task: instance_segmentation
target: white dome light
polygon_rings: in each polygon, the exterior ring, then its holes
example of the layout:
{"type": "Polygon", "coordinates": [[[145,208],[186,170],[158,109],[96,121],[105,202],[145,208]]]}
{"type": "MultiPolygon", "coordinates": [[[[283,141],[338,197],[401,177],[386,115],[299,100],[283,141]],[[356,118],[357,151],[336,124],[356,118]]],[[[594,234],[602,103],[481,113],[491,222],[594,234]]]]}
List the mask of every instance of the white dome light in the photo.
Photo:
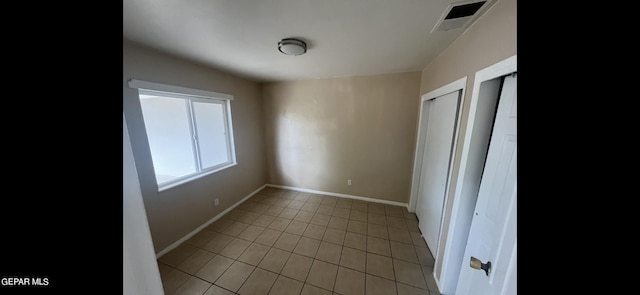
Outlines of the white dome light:
{"type": "Polygon", "coordinates": [[[307,49],[305,48],[307,47],[306,43],[300,40],[292,38],[285,38],[287,39],[282,39],[278,44],[278,50],[284,54],[289,55],[301,55],[305,53],[306,53],[307,49]]]}

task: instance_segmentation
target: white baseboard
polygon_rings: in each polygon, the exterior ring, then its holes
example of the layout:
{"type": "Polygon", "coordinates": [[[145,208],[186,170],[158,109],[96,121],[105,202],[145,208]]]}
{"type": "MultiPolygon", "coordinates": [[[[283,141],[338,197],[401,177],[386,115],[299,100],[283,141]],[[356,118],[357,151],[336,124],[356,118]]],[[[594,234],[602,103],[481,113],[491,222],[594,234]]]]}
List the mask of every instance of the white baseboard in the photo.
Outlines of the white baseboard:
{"type": "Polygon", "coordinates": [[[408,210],[408,204],[399,202],[378,199],[367,197],[344,194],[309,189],[271,184],[265,184],[234,204],[215,216],[194,230],[156,254],[156,260],[165,254],[174,249],[192,237],[211,224],[216,221],[266,187],[270,187],[286,189],[303,192],[327,195],[338,197],[358,200],[383,204],[406,207],[408,210]]]}
{"type": "Polygon", "coordinates": [[[211,224],[219,219],[232,210],[263,189],[268,185],[265,184],[248,195],[242,199],[218,214],[208,221],[180,239],[168,246],[161,251],[156,254],[156,259],[160,258],[160,257],[177,247],[184,242],[192,237],[211,224]]]}
{"type": "Polygon", "coordinates": [[[344,198],[346,198],[364,201],[385,204],[406,207],[408,210],[408,204],[404,203],[386,200],[378,199],[367,197],[351,195],[339,193],[328,192],[302,188],[288,186],[268,184],[266,186],[277,188],[287,189],[296,191],[327,195],[344,198]]]}

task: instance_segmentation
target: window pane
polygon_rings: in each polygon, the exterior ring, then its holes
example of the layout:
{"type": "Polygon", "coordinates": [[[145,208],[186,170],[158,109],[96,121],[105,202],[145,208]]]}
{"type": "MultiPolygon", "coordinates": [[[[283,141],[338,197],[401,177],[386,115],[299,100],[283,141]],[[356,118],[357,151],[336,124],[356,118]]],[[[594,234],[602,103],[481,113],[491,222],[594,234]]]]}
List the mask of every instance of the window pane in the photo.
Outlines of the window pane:
{"type": "Polygon", "coordinates": [[[187,100],[165,97],[141,95],[140,98],[145,125],[147,133],[157,180],[159,184],[183,176],[196,172],[189,118],[188,117],[187,100]]]}
{"type": "Polygon", "coordinates": [[[224,105],[219,103],[210,103],[194,102],[194,108],[196,128],[198,135],[198,145],[203,170],[204,169],[229,161],[225,127],[225,119],[223,109],[224,105]]]}

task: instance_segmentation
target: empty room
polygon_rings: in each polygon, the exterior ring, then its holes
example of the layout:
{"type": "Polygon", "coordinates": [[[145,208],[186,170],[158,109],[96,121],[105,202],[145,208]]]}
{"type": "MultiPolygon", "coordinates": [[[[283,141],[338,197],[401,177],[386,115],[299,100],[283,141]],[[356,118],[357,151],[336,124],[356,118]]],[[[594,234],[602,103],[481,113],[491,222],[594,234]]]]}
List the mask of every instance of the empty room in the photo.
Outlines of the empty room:
{"type": "Polygon", "coordinates": [[[517,0],[398,0],[300,1],[210,0],[204,1],[124,0],[123,9],[123,294],[386,294],[464,295],[517,294],[517,128],[517,0]]]}

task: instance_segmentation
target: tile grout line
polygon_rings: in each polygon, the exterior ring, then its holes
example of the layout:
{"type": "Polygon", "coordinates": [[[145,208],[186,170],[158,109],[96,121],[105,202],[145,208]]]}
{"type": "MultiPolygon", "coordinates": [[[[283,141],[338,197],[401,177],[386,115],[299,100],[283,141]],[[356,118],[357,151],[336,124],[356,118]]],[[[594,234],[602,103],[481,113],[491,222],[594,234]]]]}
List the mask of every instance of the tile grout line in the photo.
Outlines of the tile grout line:
{"type": "Polygon", "coordinates": [[[367,273],[368,259],[367,250],[366,252],[367,246],[365,242],[365,272],[364,270],[365,278],[365,293],[366,295],[367,284],[366,286],[367,278],[367,273]]]}
{"type": "MultiPolygon", "coordinates": [[[[191,277],[192,277],[192,275],[176,267],[174,267],[166,263],[162,263],[174,269],[175,270],[179,271],[188,275],[191,277]]],[[[174,293],[182,287],[190,278],[188,278],[188,279],[181,283],[172,293],[172,294],[174,293]]],[[[195,255],[196,250],[195,252],[190,255],[186,258],[183,262],[190,258],[191,256],[195,255]]],[[[180,265],[182,263],[181,261],[180,265]]]]}
{"type": "MultiPolygon", "coordinates": [[[[238,294],[238,293],[248,280],[258,267],[256,266],[242,283],[234,293],[234,294],[238,294]]],[[[244,263],[240,261],[239,261],[237,262],[244,263]]],[[[222,275],[221,276],[222,278],[222,275]]]]}
{"type": "MultiPolygon", "coordinates": [[[[279,250],[282,250],[274,246],[280,238],[285,232],[286,228],[282,231],[282,233],[278,235],[278,239],[277,237],[276,240],[273,245],[271,245],[269,249],[256,265],[254,269],[251,273],[243,283],[238,290],[239,291],[249,279],[251,275],[255,270],[259,268],[259,269],[270,272],[276,274],[276,280],[274,280],[273,284],[272,284],[267,292],[268,295],[278,278],[281,274],[282,271],[291,257],[291,256],[293,253],[292,251],[291,253],[287,259],[278,273],[259,267],[259,264],[263,261],[266,256],[271,250],[271,249],[275,248],[279,250]]],[[[300,238],[299,237],[298,241],[294,247],[295,250],[295,248],[299,242],[300,238]]],[[[246,253],[246,248],[244,252],[243,250],[243,255],[245,251],[246,253]]],[[[290,222],[287,226],[288,229],[290,222]]],[[[263,244],[255,243],[261,245],[263,244]]],[[[287,251],[285,250],[283,250],[283,251],[287,251]]],[[[238,257],[239,258],[241,255],[238,257]]]]}
{"type": "MultiPolygon", "coordinates": [[[[283,269],[280,271],[282,272],[291,258],[292,255],[295,254],[299,255],[303,257],[308,257],[308,256],[300,254],[293,252],[300,242],[303,236],[300,236],[300,239],[299,239],[287,260],[283,266],[283,269]]],[[[303,285],[300,291],[301,294],[302,290],[303,288],[304,290],[304,284],[306,284],[307,279],[311,272],[311,268],[315,259],[315,255],[314,253],[314,257],[310,258],[312,259],[312,263],[307,273],[303,282],[302,283],[303,285]]],[[[300,281],[294,278],[290,278],[289,276],[281,274],[278,274],[297,281],[300,281]]],[[[316,250],[316,254],[317,252],[319,250],[316,250]]],[[[306,232],[306,227],[305,230],[306,232]]]]}
{"type": "MultiPolygon", "coordinates": [[[[253,265],[238,260],[248,249],[253,243],[265,246],[265,245],[258,243],[254,242],[255,240],[254,241],[250,241],[251,243],[238,257],[238,258],[233,259],[235,258],[228,257],[224,255],[216,253],[216,255],[220,255],[223,257],[228,258],[233,260],[233,261],[225,270],[216,280],[216,281],[221,277],[223,276],[233,263],[237,262],[242,263],[253,266],[253,265]]],[[[268,252],[268,250],[266,254],[265,252],[265,256],[263,256],[251,272],[239,287],[237,291],[236,291],[232,292],[235,294],[243,287],[246,282],[255,271],[258,267],[258,266],[262,261],[268,252]]],[[[226,290],[229,290],[221,286],[218,286],[226,290]]],[[[249,241],[241,238],[238,239],[249,241]]],[[[280,234],[276,240],[282,235],[280,234]]],[[[238,238],[236,235],[234,238],[238,238]]],[[[241,221],[233,220],[239,222],[241,221]]],[[[211,284],[215,284],[215,282],[211,284]]],[[[260,214],[263,215],[265,214],[260,214]]]]}
{"type": "MultiPolygon", "coordinates": [[[[169,267],[175,270],[179,271],[188,275],[191,275],[183,271],[165,263],[162,263],[169,267]]],[[[183,285],[189,280],[187,279],[176,288],[171,294],[175,293],[175,291],[179,290],[182,286],[183,285]]],[[[162,282],[163,284],[163,292],[164,290],[164,282],[162,282]]]]}
{"type": "Polygon", "coordinates": [[[213,285],[214,284],[210,284],[210,286],[205,290],[204,291],[202,294],[206,294],[207,292],[207,290],[208,292],[210,288],[211,289],[213,285]]]}
{"type": "MultiPolygon", "coordinates": [[[[249,275],[247,277],[242,283],[239,287],[237,291],[234,292],[234,294],[238,294],[238,293],[243,286],[244,286],[251,276],[256,270],[256,269],[261,268],[259,269],[266,271],[270,271],[259,267],[259,265],[264,259],[271,249],[275,247],[272,245],[269,250],[265,254],[256,265],[249,275]]],[[[278,236],[278,238],[276,238],[276,242],[274,242],[274,246],[277,241],[284,233],[284,231],[282,231],[278,236]]],[[[244,254],[251,245],[250,245],[237,257],[239,258],[244,254]]],[[[250,265],[252,264],[245,263],[236,259],[234,259],[234,262],[244,263],[245,264],[250,265]]],[[[220,275],[221,278],[224,274],[224,273],[220,275]]],[[[255,243],[261,245],[263,244],[255,243]]],[[[227,256],[222,255],[224,257],[225,257],[227,256]]],[[[269,288],[271,289],[271,288],[273,285],[269,288]]],[[[275,284],[275,280],[274,283],[272,284],[275,284]]],[[[227,257],[228,258],[230,258],[231,257],[227,257]]],[[[231,266],[230,264],[229,268],[231,266]]],[[[271,229],[274,230],[276,229],[271,229]]],[[[250,242],[253,243],[255,242],[250,242]]],[[[280,274],[275,274],[278,275],[280,274]]],[[[264,215],[263,213],[262,215],[264,215]]],[[[265,246],[264,244],[263,246],[265,246]]],[[[278,249],[277,247],[276,249],[278,249]]],[[[281,250],[280,248],[279,250],[281,250]]],[[[275,222],[275,219],[274,220],[275,222]]],[[[237,236],[236,237],[237,239],[237,236]]],[[[256,238],[257,240],[257,237],[256,238]]],[[[225,271],[226,273],[226,270],[225,271]]],[[[277,280],[277,277],[276,278],[277,280]]]]}
{"type": "MultiPolygon", "coordinates": [[[[368,259],[367,253],[377,254],[376,253],[368,252],[368,244],[369,243],[365,242],[364,252],[363,250],[344,245],[347,233],[357,234],[361,235],[365,237],[365,241],[368,241],[369,234],[367,233],[363,235],[363,234],[356,232],[352,232],[348,230],[348,222],[347,224],[347,228],[343,230],[338,228],[333,227],[329,227],[329,223],[325,226],[304,221],[295,219],[298,214],[303,211],[313,213],[313,217],[314,215],[319,214],[327,216],[331,219],[334,216],[346,219],[348,221],[354,220],[355,222],[360,220],[352,219],[351,213],[347,218],[334,215],[336,208],[342,208],[347,209],[351,212],[353,210],[358,211],[364,213],[367,217],[366,221],[359,221],[366,224],[368,230],[369,224],[382,226],[386,227],[387,235],[386,241],[391,251],[390,243],[391,239],[388,233],[390,229],[389,225],[386,219],[388,217],[401,218],[408,227],[407,221],[411,220],[416,218],[402,213],[404,218],[399,217],[394,215],[387,215],[386,206],[385,209],[384,214],[381,214],[372,212],[368,212],[367,207],[364,207],[366,211],[356,210],[349,206],[349,208],[343,207],[337,207],[338,203],[337,201],[330,205],[327,205],[327,201],[323,204],[324,199],[316,200],[313,202],[309,202],[310,198],[317,194],[312,194],[303,201],[301,200],[296,200],[296,197],[300,194],[296,191],[296,195],[292,196],[283,197],[282,193],[273,195],[267,194],[259,194],[268,197],[278,198],[283,200],[277,201],[279,200],[270,201],[271,204],[265,203],[255,202],[256,204],[260,204],[271,207],[272,206],[282,207],[283,208],[278,216],[273,216],[268,214],[264,214],[264,212],[269,209],[259,210],[263,212],[259,213],[254,211],[245,210],[248,208],[238,208],[239,211],[249,212],[258,216],[253,222],[262,215],[267,216],[271,216],[275,218],[285,218],[280,216],[283,211],[287,209],[296,210],[296,214],[292,218],[286,228],[280,233],[276,239],[276,241],[286,232],[286,230],[293,220],[303,223],[307,223],[307,224],[301,236],[294,233],[288,233],[290,234],[299,236],[298,240],[290,253],[291,253],[283,265],[283,269],[290,260],[292,255],[298,253],[292,252],[299,244],[301,239],[306,231],[310,224],[323,227],[325,228],[322,238],[318,239],[311,237],[305,237],[321,243],[325,242],[342,247],[341,252],[341,259],[342,257],[342,253],[345,247],[355,250],[362,251],[365,253],[365,268],[364,272],[365,276],[364,286],[366,291],[366,278],[367,274],[371,275],[375,277],[380,277],[376,275],[367,273],[368,259]],[[339,231],[345,231],[345,236],[343,237],[342,244],[338,244],[330,241],[323,240],[326,234],[326,230],[330,228],[339,231]],[[385,216],[385,225],[381,224],[369,222],[368,214],[375,214],[385,216]],[[333,209],[330,215],[319,213],[317,211],[322,205],[330,207],[333,209]],[[300,209],[308,203],[318,205],[315,212],[300,209]],[[302,207],[298,208],[288,207],[294,199],[295,200],[304,203],[302,207]],[[289,201],[284,207],[281,206],[282,203],[277,203],[284,201],[289,201]],[[315,201],[319,201],[319,203],[315,203],[315,201]]],[[[413,246],[414,252],[418,261],[417,263],[403,259],[398,259],[405,262],[415,264],[419,266],[423,265],[419,258],[417,251],[418,251],[418,247],[416,246],[412,238],[412,243],[406,243],[402,241],[398,241],[394,240],[394,242],[408,245],[413,246]]],[[[214,255],[211,259],[207,260],[196,272],[196,273],[206,265],[209,261],[215,257],[215,255],[219,255],[226,258],[231,258],[224,255],[210,251],[210,250],[202,248],[199,246],[188,243],[186,243],[195,248],[203,250],[209,253],[213,253],[214,255]]],[[[239,234],[232,237],[246,241],[251,243],[247,248],[243,250],[237,258],[231,260],[245,263],[238,260],[248,249],[251,244],[255,243],[259,245],[266,246],[255,242],[255,238],[253,241],[242,238],[237,236],[242,233],[241,231],[239,234]]],[[[337,283],[338,272],[341,266],[342,267],[355,271],[359,271],[359,270],[346,266],[342,266],[339,261],[337,265],[336,278],[333,285],[334,290],[337,283]]],[[[194,277],[200,280],[201,278],[195,275],[196,274],[192,275],[182,270],[164,263],[164,264],[172,269],[174,269],[186,274],[190,277],[194,277]]],[[[259,226],[252,223],[247,223],[244,218],[245,215],[242,216],[243,220],[242,221],[234,219],[230,220],[236,222],[240,222],[249,225],[246,227],[253,225],[259,228],[259,226]]],[[[280,273],[275,273],[269,270],[265,270],[275,274],[279,276],[283,276],[290,279],[300,282],[300,281],[294,278],[289,277],[280,273]]],[[[240,287],[244,286],[249,277],[255,272],[255,268],[259,268],[256,266],[249,275],[243,282],[240,287]]],[[[392,262],[392,269],[394,272],[394,280],[393,280],[396,284],[396,293],[398,290],[397,286],[397,282],[395,279],[395,267],[392,262]]],[[[314,260],[322,261],[314,257],[310,257],[305,255],[298,254],[298,255],[312,259],[312,264],[314,260]]],[[[305,277],[304,281],[302,283],[304,288],[305,283],[311,273],[310,270],[305,277]]],[[[214,233],[218,233],[228,235],[228,234],[221,232],[214,231],[207,228],[207,230],[214,233]]],[[[188,256],[185,260],[186,260],[194,256],[197,251],[188,256]]],[[[393,260],[393,253],[390,253],[390,256],[380,255],[384,257],[389,257],[393,260]]],[[[219,277],[223,276],[228,270],[228,266],[224,271],[219,277]]],[[[426,280],[424,277],[424,271],[421,266],[422,278],[426,280]]],[[[259,264],[264,260],[265,254],[258,263],[259,264]]],[[[271,245],[269,250],[274,248],[282,250],[271,245]]],[[[370,206],[369,202],[363,202],[365,205],[370,206]]],[[[412,232],[407,227],[406,231],[410,233],[412,232]]],[[[335,199],[339,200],[342,198],[335,198],[335,197],[331,199],[335,199]]],[[[270,288],[269,293],[273,287],[275,280],[274,283],[270,288]]],[[[210,285],[205,292],[209,290],[211,287],[210,285]]],[[[184,283],[178,287],[178,289],[184,285],[184,283]]],[[[206,282],[210,282],[209,281],[202,279],[202,280],[206,282]]],[[[334,263],[327,262],[326,263],[332,264],[334,263]]],[[[211,285],[215,285],[214,281],[211,285]]],[[[318,248],[315,254],[317,255],[318,248]]],[[[424,266],[428,266],[426,263],[424,266]]],[[[350,205],[354,204],[352,202],[350,205]]],[[[264,270],[265,269],[261,268],[260,269],[264,270]]],[[[282,272],[282,269],[279,271],[282,272]]],[[[255,208],[251,208],[252,210],[255,208]]]]}
{"type": "Polygon", "coordinates": [[[398,288],[398,281],[396,275],[395,264],[393,262],[393,258],[391,258],[391,261],[392,269],[394,273],[394,283],[396,288],[396,292],[397,294],[399,293],[398,288]]]}
{"type": "Polygon", "coordinates": [[[334,282],[331,292],[334,293],[335,291],[335,287],[337,283],[338,274],[340,269],[340,268],[339,264],[336,271],[335,279],[334,277],[334,282]]]}

